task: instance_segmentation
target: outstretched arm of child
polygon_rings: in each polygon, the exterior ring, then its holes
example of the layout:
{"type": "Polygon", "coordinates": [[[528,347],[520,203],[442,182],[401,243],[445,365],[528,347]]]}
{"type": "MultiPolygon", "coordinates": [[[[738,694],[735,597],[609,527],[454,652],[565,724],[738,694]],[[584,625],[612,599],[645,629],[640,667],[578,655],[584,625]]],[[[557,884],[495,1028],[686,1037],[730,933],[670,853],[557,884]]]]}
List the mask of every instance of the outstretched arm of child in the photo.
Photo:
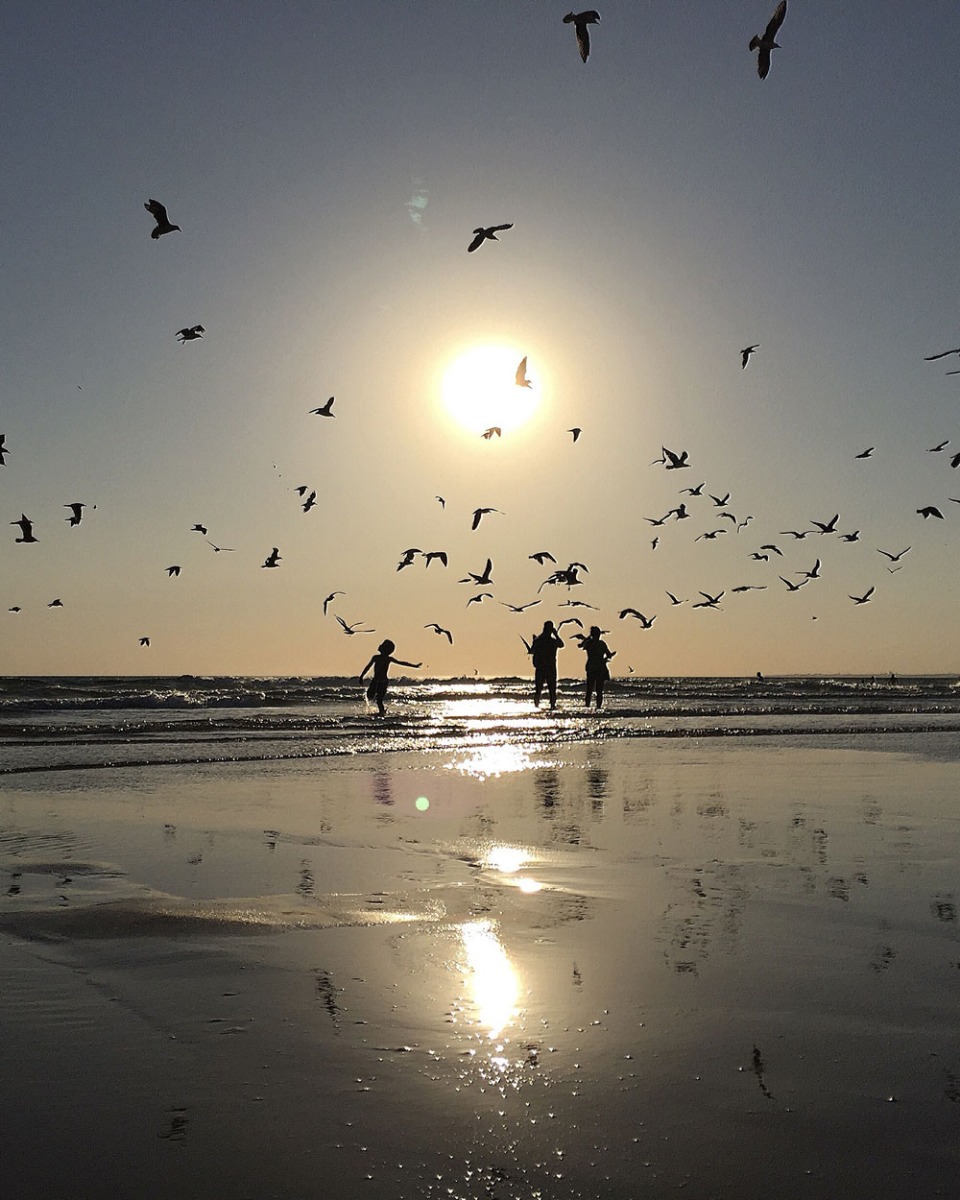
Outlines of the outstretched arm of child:
{"type": "Polygon", "coordinates": [[[411,663],[391,658],[391,662],[395,665],[418,669],[422,666],[422,663],[411,663]]]}

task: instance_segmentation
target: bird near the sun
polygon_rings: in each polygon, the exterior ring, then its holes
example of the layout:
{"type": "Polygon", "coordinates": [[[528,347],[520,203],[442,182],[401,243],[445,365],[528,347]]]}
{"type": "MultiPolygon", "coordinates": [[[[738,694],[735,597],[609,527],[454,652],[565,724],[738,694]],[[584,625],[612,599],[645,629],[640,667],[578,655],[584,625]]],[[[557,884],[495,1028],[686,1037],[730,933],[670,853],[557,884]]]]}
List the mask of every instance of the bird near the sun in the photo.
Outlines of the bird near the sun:
{"type": "Polygon", "coordinates": [[[486,440],[490,440],[495,434],[498,438],[502,436],[502,431],[500,426],[493,426],[486,429],[481,435],[486,440]]]}
{"type": "Polygon", "coordinates": [[[494,225],[487,227],[478,227],[473,231],[475,236],[468,247],[468,252],[473,252],[479,248],[485,240],[499,240],[496,236],[498,232],[504,231],[513,228],[513,223],[504,223],[506,224],[494,225]]]}
{"type": "Polygon", "coordinates": [[[787,9],[787,0],[781,0],[762,35],[753,35],[748,47],[750,51],[758,50],[758,73],[761,80],[766,78],[770,68],[772,49],[781,48],[776,40],[777,34],[784,20],[787,9]]]}
{"type": "Polygon", "coordinates": [[[337,415],[332,412],[335,396],[330,396],[326,402],[321,406],[310,411],[310,415],[318,415],[324,417],[330,417],[335,418],[337,415]]]}
{"type": "Polygon", "coordinates": [[[323,616],[327,616],[328,608],[336,596],[347,594],[342,591],[333,591],[325,597],[322,603],[323,616]]]}
{"type": "Polygon", "coordinates": [[[153,198],[148,201],[144,203],[144,207],[156,221],[155,227],[151,232],[151,238],[155,240],[168,233],[175,231],[181,231],[181,226],[170,223],[166,208],[163,204],[153,198]]]}
{"type": "Polygon", "coordinates": [[[182,346],[189,341],[202,339],[205,331],[204,326],[197,324],[191,327],[184,327],[177,332],[176,336],[182,346]]]}
{"type": "Polygon", "coordinates": [[[579,13],[569,12],[562,18],[563,23],[574,24],[578,50],[583,63],[587,62],[590,52],[590,46],[589,25],[601,23],[601,18],[599,12],[595,10],[586,10],[579,13]]]}
{"type": "Polygon", "coordinates": [[[82,522],[83,510],[86,506],[84,502],[72,502],[63,505],[71,510],[71,515],[66,519],[71,527],[77,526],[82,522]]]}
{"type": "Polygon", "coordinates": [[[484,515],[495,513],[503,515],[502,511],[491,507],[484,507],[474,509],[471,526],[471,530],[477,529],[484,515]]]}
{"type": "Polygon", "coordinates": [[[35,543],[39,540],[33,535],[33,523],[25,514],[21,514],[21,519],[9,523],[19,527],[21,531],[21,536],[15,539],[15,543],[35,543]]]}
{"type": "Polygon", "coordinates": [[[532,383],[527,377],[527,368],[528,356],[524,356],[517,367],[515,375],[515,382],[516,386],[528,388],[532,388],[532,383]]]}
{"type": "Polygon", "coordinates": [[[578,439],[582,432],[582,427],[573,427],[567,430],[572,436],[573,443],[576,443],[578,439]]]}
{"type": "Polygon", "coordinates": [[[754,344],[742,348],[740,352],[741,356],[741,365],[742,369],[745,369],[751,357],[759,348],[759,344],[754,344]]]}
{"type": "Polygon", "coordinates": [[[442,627],[438,623],[434,622],[433,623],[429,623],[424,626],[425,629],[432,629],[437,635],[446,636],[450,645],[453,645],[454,640],[451,631],[442,627]]]}
{"type": "Polygon", "coordinates": [[[280,555],[277,547],[273,547],[263,564],[261,564],[262,568],[277,568],[281,559],[281,555],[280,555]]]}

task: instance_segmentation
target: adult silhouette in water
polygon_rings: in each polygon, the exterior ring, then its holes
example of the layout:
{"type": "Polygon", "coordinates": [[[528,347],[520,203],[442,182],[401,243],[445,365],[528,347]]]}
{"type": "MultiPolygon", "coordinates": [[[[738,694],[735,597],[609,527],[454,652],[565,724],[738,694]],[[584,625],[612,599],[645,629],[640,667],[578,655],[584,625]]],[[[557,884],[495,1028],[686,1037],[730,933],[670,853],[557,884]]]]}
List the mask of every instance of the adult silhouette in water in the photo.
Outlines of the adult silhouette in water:
{"type": "Polygon", "coordinates": [[[542,631],[531,640],[530,651],[534,668],[534,705],[539,706],[544,686],[546,686],[551,710],[556,707],[557,676],[557,652],[564,645],[551,620],[544,623],[542,631]]]}
{"type": "Polygon", "coordinates": [[[373,676],[366,693],[367,699],[377,702],[380,717],[385,715],[384,701],[388,684],[388,672],[390,664],[417,669],[421,667],[423,663],[411,663],[391,657],[396,645],[389,639],[381,643],[376,654],[369,661],[360,674],[359,678],[362,682],[368,671],[373,667],[373,676]]]}
{"type": "Polygon", "coordinates": [[[603,700],[604,686],[610,676],[608,662],[615,654],[602,639],[602,630],[597,626],[592,626],[587,637],[582,638],[580,644],[586,655],[585,673],[586,683],[585,706],[589,707],[595,693],[596,709],[600,710],[603,700]]]}

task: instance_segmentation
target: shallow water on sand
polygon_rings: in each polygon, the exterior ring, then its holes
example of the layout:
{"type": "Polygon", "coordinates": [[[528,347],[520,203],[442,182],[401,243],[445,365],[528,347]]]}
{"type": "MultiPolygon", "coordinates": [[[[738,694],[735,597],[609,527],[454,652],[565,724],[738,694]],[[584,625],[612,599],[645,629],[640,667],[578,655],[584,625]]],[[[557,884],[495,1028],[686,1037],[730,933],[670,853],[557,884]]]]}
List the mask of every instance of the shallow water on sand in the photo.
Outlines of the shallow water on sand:
{"type": "Polygon", "coordinates": [[[960,1175],[960,1056],[954,1031],[960,978],[956,737],[914,733],[876,749],[819,738],[603,742],[534,748],[511,744],[328,761],[9,776],[0,799],[0,1015],[2,1029],[0,1160],[19,1200],[59,1194],[169,1197],[664,1197],[680,1191],[717,1198],[953,1195],[960,1175]]]}

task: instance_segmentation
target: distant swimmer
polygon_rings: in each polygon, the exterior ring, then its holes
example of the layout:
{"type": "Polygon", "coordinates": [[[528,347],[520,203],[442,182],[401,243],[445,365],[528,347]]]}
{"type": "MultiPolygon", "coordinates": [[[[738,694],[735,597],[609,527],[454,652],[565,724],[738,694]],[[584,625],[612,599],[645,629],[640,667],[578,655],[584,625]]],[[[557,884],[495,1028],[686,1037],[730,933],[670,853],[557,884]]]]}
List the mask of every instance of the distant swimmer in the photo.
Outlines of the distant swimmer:
{"type": "Polygon", "coordinates": [[[474,231],[474,237],[468,247],[468,252],[473,252],[479,248],[485,240],[499,240],[496,236],[498,232],[504,231],[513,228],[513,222],[487,227],[477,227],[474,231]]]}
{"type": "Polygon", "coordinates": [[[589,707],[595,693],[596,709],[601,709],[605,684],[610,678],[608,663],[617,652],[612,651],[602,639],[602,631],[597,625],[590,628],[589,635],[581,640],[580,647],[586,653],[585,674],[585,706],[589,707]]]}
{"type": "Polygon", "coordinates": [[[318,415],[324,417],[336,418],[336,414],[331,411],[334,403],[334,396],[331,396],[323,405],[310,411],[310,415],[318,415]]]}
{"type": "Polygon", "coordinates": [[[770,68],[772,48],[781,48],[776,40],[777,35],[786,15],[787,5],[787,0],[781,0],[766,27],[762,35],[754,35],[749,44],[749,51],[758,50],[758,73],[761,80],[767,77],[770,68]]]}
{"type": "Polygon", "coordinates": [[[396,645],[388,639],[379,644],[378,651],[370,660],[360,673],[359,678],[362,683],[369,669],[373,668],[373,678],[366,692],[367,699],[376,702],[380,716],[385,716],[385,706],[384,702],[388,685],[388,675],[390,664],[419,670],[423,663],[411,663],[391,657],[396,645]]]}
{"type": "Polygon", "coordinates": [[[198,324],[191,327],[187,327],[183,328],[177,332],[176,336],[182,345],[189,341],[202,339],[206,329],[202,325],[198,324]]]}
{"type": "Polygon", "coordinates": [[[181,226],[170,223],[165,206],[160,202],[151,198],[148,202],[144,202],[144,207],[156,222],[155,227],[151,232],[151,238],[155,240],[168,233],[175,231],[181,231],[181,226]]]}
{"type": "Polygon", "coordinates": [[[599,24],[601,20],[598,10],[585,10],[579,13],[569,12],[562,18],[563,23],[574,24],[577,45],[579,54],[583,63],[587,62],[590,52],[589,24],[599,24]]]}

